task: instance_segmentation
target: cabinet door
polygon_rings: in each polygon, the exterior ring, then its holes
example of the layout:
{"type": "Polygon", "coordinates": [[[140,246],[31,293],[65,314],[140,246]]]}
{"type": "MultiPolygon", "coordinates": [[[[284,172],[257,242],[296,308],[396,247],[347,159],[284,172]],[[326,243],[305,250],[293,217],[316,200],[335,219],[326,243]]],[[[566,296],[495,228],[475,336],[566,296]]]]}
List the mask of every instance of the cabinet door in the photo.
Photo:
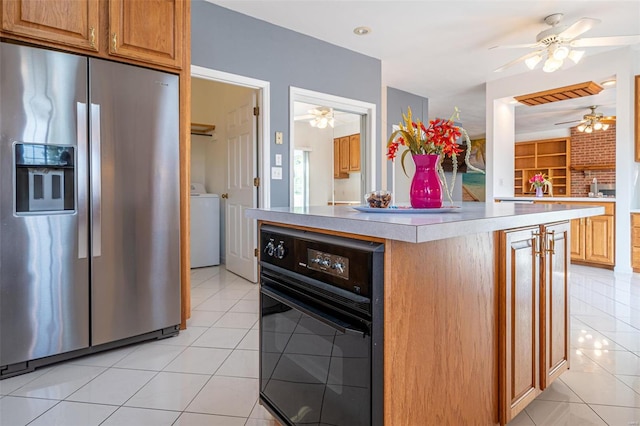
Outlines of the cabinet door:
{"type": "Polygon", "coordinates": [[[613,247],[614,235],[613,216],[608,216],[604,215],[586,218],[586,229],[585,236],[586,244],[585,257],[587,261],[610,265],[614,265],[614,245],[613,247]]]}
{"type": "Polygon", "coordinates": [[[539,227],[531,227],[501,233],[500,244],[500,270],[499,275],[500,305],[500,360],[501,420],[504,425],[526,407],[540,392],[539,299],[540,277],[539,240],[539,227]]]}
{"type": "Polygon", "coordinates": [[[333,140],[334,152],[334,157],[333,155],[334,161],[333,172],[334,178],[339,178],[340,174],[340,147],[339,138],[337,138],[333,140]]]}
{"type": "Polygon", "coordinates": [[[116,56],[138,60],[154,64],[163,65],[175,68],[181,68],[183,27],[184,19],[184,0],[147,0],[141,1],[109,0],[109,54],[116,56]]]}
{"type": "Polygon", "coordinates": [[[84,0],[80,1],[60,0],[2,0],[2,29],[7,32],[27,37],[61,44],[91,51],[98,51],[99,23],[98,13],[99,7],[99,0],[84,0]]]}
{"type": "Polygon", "coordinates": [[[349,171],[353,172],[357,172],[361,170],[361,162],[360,139],[360,134],[349,135],[349,171]]]}
{"type": "Polygon", "coordinates": [[[571,220],[571,259],[581,261],[585,260],[585,238],[586,222],[585,218],[571,220]]]}
{"type": "Polygon", "coordinates": [[[339,166],[339,170],[341,174],[348,173],[349,171],[349,161],[350,163],[349,154],[349,136],[339,138],[340,147],[339,166]]]}
{"type": "Polygon", "coordinates": [[[568,279],[569,223],[565,222],[544,227],[543,232],[545,243],[543,248],[541,285],[540,290],[540,327],[541,335],[540,340],[541,348],[540,352],[541,380],[540,386],[542,391],[549,386],[558,376],[569,368],[569,318],[568,279]]]}

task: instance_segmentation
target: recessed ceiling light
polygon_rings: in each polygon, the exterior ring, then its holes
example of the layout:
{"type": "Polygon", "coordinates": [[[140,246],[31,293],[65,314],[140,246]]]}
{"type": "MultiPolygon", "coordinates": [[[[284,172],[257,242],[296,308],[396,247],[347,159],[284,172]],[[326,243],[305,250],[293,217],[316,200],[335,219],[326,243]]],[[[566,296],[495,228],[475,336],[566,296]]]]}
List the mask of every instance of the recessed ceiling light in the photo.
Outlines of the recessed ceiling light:
{"type": "Polygon", "coordinates": [[[356,27],[353,31],[356,35],[366,35],[370,33],[371,31],[372,30],[368,27],[364,26],[358,26],[360,27],[356,27]]]}
{"type": "Polygon", "coordinates": [[[608,87],[616,85],[616,80],[614,79],[611,79],[604,81],[600,84],[603,86],[608,87]]]}

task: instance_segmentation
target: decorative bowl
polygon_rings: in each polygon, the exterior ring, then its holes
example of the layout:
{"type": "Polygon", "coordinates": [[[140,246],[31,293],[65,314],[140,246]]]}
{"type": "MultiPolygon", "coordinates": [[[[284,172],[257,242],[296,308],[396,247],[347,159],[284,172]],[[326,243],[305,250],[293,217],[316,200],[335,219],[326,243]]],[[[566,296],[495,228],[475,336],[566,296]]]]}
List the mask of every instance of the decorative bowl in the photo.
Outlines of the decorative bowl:
{"type": "Polygon", "coordinates": [[[366,193],[364,198],[367,205],[372,208],[386,208],[390,205],[392,198],[392,193],[385,190],[377,190],[379,191],[374,191],[366,193]]]}

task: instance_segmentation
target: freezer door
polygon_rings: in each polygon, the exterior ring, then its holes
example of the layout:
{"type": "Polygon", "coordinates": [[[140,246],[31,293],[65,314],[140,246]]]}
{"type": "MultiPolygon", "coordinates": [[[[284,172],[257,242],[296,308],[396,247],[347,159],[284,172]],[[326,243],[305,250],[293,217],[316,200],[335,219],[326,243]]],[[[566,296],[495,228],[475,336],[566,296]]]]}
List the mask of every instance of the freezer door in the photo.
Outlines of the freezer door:
{"type": "Polygon", "coordinates": [[[87,347],[89,343],[89,289],[86,182],[87,178],[87,59],[78,56],[0,42],[0,367],[87,347]],[[25,184],[29,178],[40,179],[45,183],[40,191],[37,184],[25,184]],[[68,199],[60,200],[60,190],[68,193],[68,199]],[[47,196],[52,199],[44,208],[42,203],[47,196]],[[31,200],[20,208],[30,194],[31,200]],[[63,154],[72,158],[61,159],[63,154]]]}
{"type": "Polygon", "coordinates": [[[90,116],[91,196],[92,265],[91,344],[98,345],[180,324],[179,233],[179,126],[178,78],[174,75],[104,60],[90,59],[90,116]]]}

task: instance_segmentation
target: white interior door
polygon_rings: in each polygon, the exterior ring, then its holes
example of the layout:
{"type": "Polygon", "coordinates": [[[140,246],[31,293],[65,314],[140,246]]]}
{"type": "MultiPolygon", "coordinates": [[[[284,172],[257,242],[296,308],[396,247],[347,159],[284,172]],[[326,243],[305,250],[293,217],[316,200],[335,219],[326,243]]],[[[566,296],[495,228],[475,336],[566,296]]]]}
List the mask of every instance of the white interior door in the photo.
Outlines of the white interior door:
{"type": "Polygon", "coordinates": [[[228,166],[226,190],[228,197],[226,201],[226,223],[225,227],[226,241],[226,269],[253,282],[257,282],[257,259],[255,255],[257,227],[256,221],[245,216],[246,209],[257,207],[257,188],[254,184],[254,179],[257,175],[256,164],[256,119],[253,112],[256,105],[256,92],[252,92],[238,101],[238,105],[227,113],[227,160],[228,166]]]}

